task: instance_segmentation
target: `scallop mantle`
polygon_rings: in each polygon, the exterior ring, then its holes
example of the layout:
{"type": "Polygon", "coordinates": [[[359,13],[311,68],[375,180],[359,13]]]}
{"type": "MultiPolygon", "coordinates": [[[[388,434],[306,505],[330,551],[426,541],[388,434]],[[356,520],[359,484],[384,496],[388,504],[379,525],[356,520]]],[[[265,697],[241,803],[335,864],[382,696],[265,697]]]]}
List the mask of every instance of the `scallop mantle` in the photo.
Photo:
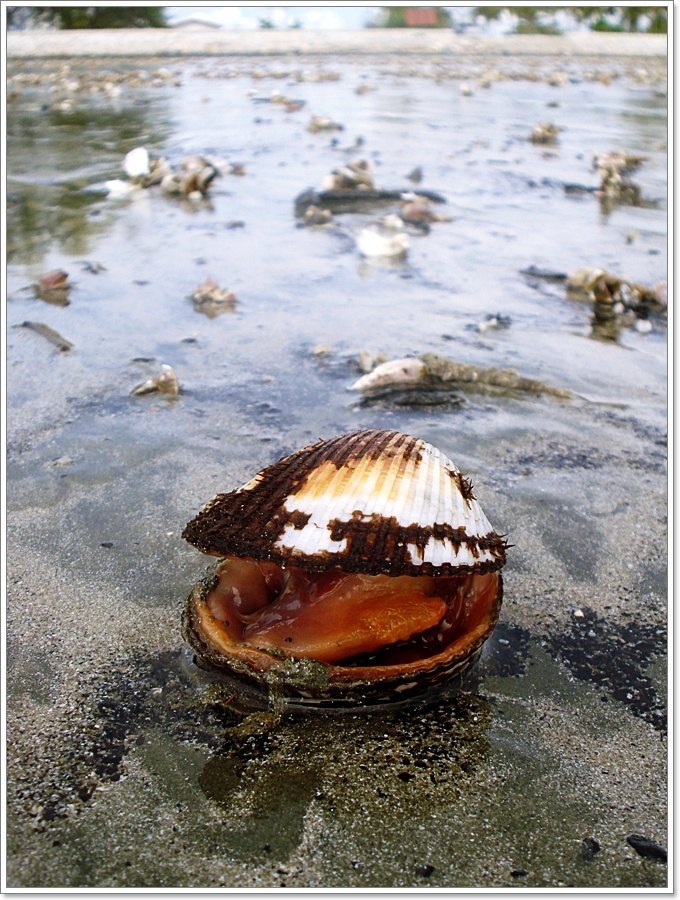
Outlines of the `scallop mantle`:
{"type": "Polygon", "coordinates": [[[471,484],[450,459],[426,441],[396,431],[363,430],[310,444],[264,469],[237,490],[216,496],[186,527],[182,536],[203,552],[218,556],[238,556],[292,565],[318,572],[334,566],[344,571],[373,575],[446,575],[499,570],[505,563],[506,540],[495,532],[474,496],[471,484]]]}

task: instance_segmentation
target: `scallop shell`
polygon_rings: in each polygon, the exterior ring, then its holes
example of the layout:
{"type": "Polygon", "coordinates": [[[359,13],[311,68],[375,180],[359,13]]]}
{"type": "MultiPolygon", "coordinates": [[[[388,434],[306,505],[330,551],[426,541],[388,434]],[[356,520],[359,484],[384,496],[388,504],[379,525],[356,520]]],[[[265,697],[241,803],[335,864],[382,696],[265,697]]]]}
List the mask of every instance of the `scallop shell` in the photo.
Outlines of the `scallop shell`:
{"type": "MultiPolygon", "coordinates": [[[[219,495],[185,527],[183,537],[202,551],[215,556],[277,563],[290,571],[357,573],[364,576],[444,576],[441,585],[454,583],[464,592],[462,628],[424,654],[390,657],[390,642],[382,646],[375,657],[324,662],[308,657],[293,657],[280,648],[270,651],[225,629],[209,610],[211,592],[218,590],[220,566],[199,582],[187,600],[183,621],[183,632],[203,665],[236,676],[243,702],[254,703],[242,690],[254,690],[259,703],[282,702],[289,707],[358,709],[419,701],[432,685],[456,686],[478,657],[497,620],[502,600],[501,568],[505,561],[506,542],[492,527],[475,498],[470,483],[444,454],[423,440],[394,431],[364,430],[311,444],[264,469],[235,492],[219,495]]],[[[387,619],[390,627],[399,619],[387,619]]]]}
{"type": "Polygon", "coordinates": [[[399,432],[366,430],[315,443],[277,461],[234,492],[219,495],[187,526],[182,536],[203,552],[219,556],[244,556],[321,571],[334,566],[348,572],[391,575],[449,575],[470,572],[487,572],[500,568],[505,563],[505,542],[492,528],[467,481],[450,459],[426,441],[399,432]]]}

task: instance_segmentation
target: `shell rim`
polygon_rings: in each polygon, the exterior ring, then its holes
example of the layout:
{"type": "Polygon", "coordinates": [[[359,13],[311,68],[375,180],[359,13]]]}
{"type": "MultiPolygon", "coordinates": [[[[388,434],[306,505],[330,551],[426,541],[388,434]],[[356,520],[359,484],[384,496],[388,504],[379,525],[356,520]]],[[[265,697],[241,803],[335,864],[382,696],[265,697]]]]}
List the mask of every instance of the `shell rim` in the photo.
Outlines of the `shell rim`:
{"type": "MultiPolygon", "coordinates": [[[[316,667],[320,667],[327,673],[327,681],[322,690],[316,683],[311,684],[292,678],[276,678],[275,685],[268,683],[265,674],[239,658],[226,656],[211,645],[202,633],[196,621],[195,601],[202,602],[215,583],[217,577],[213,565],[195,585],[185,601],[182,619],[182,634],[205,667],[221,672],[226,672],[238,680],[244,680],[272,695],[276,689],[276,697],[290,703],[302,697],[305,704],[329,702],[345,704],[358,700],[363,703],[374,693],[388,691],[396,702],[405,698],[404,685],[412,685],[414,690],[422,691],[424,686],[444,683],[464,676],[477,660],[485,643],[493,631],[499,618],[503,597],[503,578],[499,571],[497,591],[487,613],[487,624],[484,630],[465,651],[457,666],[453,657],[434,667],[405,672],[398,665],[374,667],[381,670],[392,669],[396,670],[376,679],[337,677],[342,674],[349,675],[359,667],[338,666],[314,661],[316,667]]],[[[268,665],[268,671],[283,672],[285,663],[292,658],[279,659],[263,650],[252,648],[252,656],[260,656],[268,665]]],[[[361,667],[363,671],[371,667],[361,667]]]]}

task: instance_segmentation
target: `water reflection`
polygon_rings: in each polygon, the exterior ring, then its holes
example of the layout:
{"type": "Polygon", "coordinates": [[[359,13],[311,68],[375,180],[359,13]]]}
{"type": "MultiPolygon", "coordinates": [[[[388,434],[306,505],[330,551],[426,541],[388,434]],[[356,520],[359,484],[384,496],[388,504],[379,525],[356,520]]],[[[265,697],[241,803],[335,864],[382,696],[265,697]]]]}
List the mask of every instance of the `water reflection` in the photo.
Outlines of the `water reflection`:
{"type": "Polygon", "coordinates": [[[54,245],[70,255],[88,254],[94,240],[108,229],[117,212],[110,206],[103,215],[101,194],[85,191],[87,186],[118,173],[124,155],[134,144],[147,143],[160,151],[171,133],[172,123],[167,103],[161,96],[154,101],[114,107],[90,104],[69,112],[44,109],[37,104],[12,113],[7,118],[7,250],[9,262],[38,264],[54,245]]]}
{"type": "Polygon", "coordinates": [[[19,189],[15,187],[7,194],[7,261],[38,265],[45,257],[54,243],[66,253],[73,255],[83,255],[89,252],[93,239],[106,230],[110,223],[111,216],[102,216],[97,207],[102,199],[93,194],[83,192],[70,185],[52,187],[25,185],[19,189]]]}
{"type": "Polygon", "coordinates": [[[593,304],[593,315],[591,319],[591,337],[598,340],[613,342],[618,341],[621,330],[621,319],[613,309],[611,302],[599,302],[595,301],[593,304]]]}

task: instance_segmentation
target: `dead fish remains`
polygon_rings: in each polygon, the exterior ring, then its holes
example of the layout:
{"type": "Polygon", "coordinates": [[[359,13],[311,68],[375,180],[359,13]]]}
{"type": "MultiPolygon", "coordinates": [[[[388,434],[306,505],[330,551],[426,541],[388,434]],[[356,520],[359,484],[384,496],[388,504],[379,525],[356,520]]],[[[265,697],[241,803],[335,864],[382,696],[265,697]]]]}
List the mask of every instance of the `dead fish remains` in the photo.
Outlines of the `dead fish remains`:
{"type": "Polygon", "coordinates": [[[232,674],[268,699],[280,699],[293,707],[360,707],[386,704],[422,696],[431,685],[459,680],[477,659],[498,618],[502,596],[501,567],[505,564],[506,540],[494,531],[475,498],[471,484],[445,455],[426,441],[394,431],[364,430],[311,444],[262,470],[238,490],[216,496],[186,527],[182,536],[201,551],[221,559],[187,599],[183,621],[184,634],[203,666],[232,674]]]}
{"type": "Polygon", "coordinates": [[[74,344],[49,326],[43,323],[29,321],[25,321],[16,327],[25,328],[39,334],[47,339],[51,343],[61,352],[66,352],[74,348],[74,344]]]}
{"type": "Polygon", "coordinates": [[[510,392],[517,391],[538,394],[547,394],[564,400],[573,397],[569,390],[549,386],[538,380],[526,378],[513,369],[486,368],[427,353],[419,357],[407,357],[384,362],[352,384],[348,389],[368,393],[380,393],[394,389],[401,389],[405,386],[467,386],[489,392],[510,392]]]}

